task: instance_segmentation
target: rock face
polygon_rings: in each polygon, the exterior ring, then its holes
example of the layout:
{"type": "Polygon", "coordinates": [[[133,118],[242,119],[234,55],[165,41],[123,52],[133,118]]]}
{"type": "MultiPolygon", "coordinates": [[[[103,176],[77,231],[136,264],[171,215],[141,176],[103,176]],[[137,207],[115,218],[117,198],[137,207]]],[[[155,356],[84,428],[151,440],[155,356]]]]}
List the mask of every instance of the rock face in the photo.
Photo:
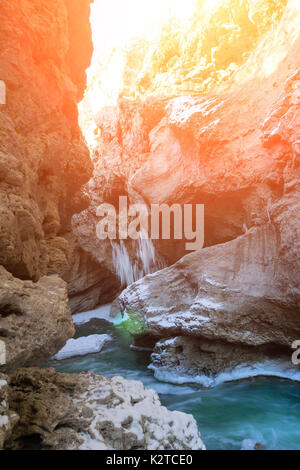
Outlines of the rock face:
{"type": "Polygon", "coordinates": [[[300,331],[299,300],[299,284],[280,255],[280,240],[275,228],[270,224],[265,226],[251,229],[248,233],[228,243],[207,248],[186,256],[174,265],[139,281],[125,290],[119,298],[121,308],[137,312],[143,315],[147,322],[147,332],[156,336],[179,334],[224,340],[233,343],[241,343],[250,345],[273,344],[289,346],[299,337],[300,331]]]}
{"type": "Polygon", "coordinates": [[[96,305],[102,294],[106,295],[105,288],[101,290],[97,277],[100,270],[100,280],[106,277],[106,273],[79,247],[74,247],[74,236],[71,229],[71,219],[74,213],[82,211],[88,204],[88,198],[81,189],[91,176],[93,168],[87,148],[78,125],[77,103],[81,100],[86,83],[85,70],[89,65],[93,49],[89,19],[90,13],[90,0],[65,0],[43,1],[19,0],[17,8],[9,0],[3,0],[0,7],[2,22],[0,37],[3,53],[0,58],[0,78],[6,85],[6,103],[0,106],[0,264],[18,278],[37,281],[42,276],[49,274],[59,274],[70,284],[69,295],[77,297],[72,306],[75,311],[96,305]],[[88,290],[90,294],[90,300],[86,300],[88,290]]]}
{"type": "Polygon", "coordinates": [[[13,411],[9,409],[8,394],[8,377],[5,375],[0,373],[0,450],[2,449],[6,440],[11,436],[12,430],[19,418],[17,414],[13,411]]]}
{"type": "Polygon", "coordinates": [[[163,339],[156,344],[151,357],[152,361],[150,367],[154,372],[157,379],[178,384],[193,383],[206,387],[210,387],[223,382],[242,379],[264,374],[299,379],[298,368],[292,365],[289,356],[279,358],[277,348],[263,347],[253,347],[218,341],[210,341],[200,338],[178,336],[170,339],[163,339]]]}
{"type": "Polygon", "coordinates": [[[10,372],[18,367],[38,365],[46,361],[65,345],[67,339],[73,336],[75,331],[69,306],[66,283],[56,275],[43,277],[36,283],[29,281],[23,281],[15,278],[2,267],[0,267],[0,339],[6,344],[6,363],[0,367],[1,371],[10,372]]]}
{"type": "Polygon", "coordinates": [[[151,203],[205,203],[205,249],[188,255],[173,266],[137,282],[122,293],[119,299],[122,309],[138,312],[146,317],[149,333],[159,337],[186,335],[231,343],[257,346],[271,344],[288,347],[300,334],[300,210],[299,132],[300,128],[299,97],[300,76],[298,60],[300,49],[299,25],[300,21],[299,5],[290,0],[274,38],[270,32],[257,51],[237,74],[227,90],[201,97],[179,97],[168,101],[163,118],[150,133],[150,153],[146,162],[131,178],[132,187],[151,203]],[[267,57],[279,49],[283,53],[275,58],[272,68],[268,66],[267,57]]]}
{"type": "Polygon", "coordinates": [[[20,369],[10,379],[8,406],[19,415],[19,421],[14,428],[11,438],[6,442],[6,448],[13,449],[32,448],[60,450],[71,449],[84,449],[103,450],[107,449],[124,450],[160,449],[193,450],[205,450],[193,417],[180,412],[171,412],[162,406],[156,393],[150,390],[146,390],[141,382],[127,381],[118,376],[110,380],[87,372],[77,375],[59,374],[53,369],[20,369]]]}
{"type": "MultiPolygon", "coordinates": [[[[106,264],[107,255],[102,257],[101,262],[97,262],[88,252],[82,249],[73,233],[68,233],[65,237],[69,246],[68,255],[68,262],[62,268],[61,276],[68,283],[68,291],[70,302],[70,306],[72,313],[88,311],[101,304],[109,303],[120,291],[119,282],[113,270],[110,257],[110,270],[106,264]]],[[[105,254],[105,243],[101,250],[102,253],[105,254]]]]}
{"type": "Polygon", "coordinates": [[[179,377],[188,374],[192,376],[209,375],[214,376],[227,369],[229,364],[232,368],[238,365],[256,361],[265,357],[258,349],[255,356],[252,348],[244,349],[240,346],[233,346],[226,343],[218,343],[205,340],[179,336],[174,338],[162,340],[157,343],[151,356],[153,368],[157,368],[161,371],[174,371],[179,377]]]}
{"type": "MultiPolygon", "coordinates": [[[[82,76],[78,84],[72,81],[79,74],[74,69],[80,67],[82,75],[88,65],[92,50],[90,44],[83,62],[72,62],[72,41],[70,24],[74,21],[71,3],[58,0],[52,2],[23,0],[18,2],[18,9],[7,0],[1,2],[1,15],[3,19],[0,38],[3,49],[8,51],[0,57],[0,76],[6,85],[6,104],[0,106],[1,156],[1,198],[2,224],[0,240],[1,264],[17,277],[36,280],[47,274],[49,265],[56,265],[56,272],[60,271],[60,264],[64,262],[67,248],[60,239],[61,234],[68,232],[72,214],[85,206],[86,201],[80,194],[81,185],[89,179],[92,169],[88,151],[82,139],[77,120],[78,114],[76,105],[83,91],[82,76]]],[[[88,24],[89,2],[80,0],[72,3],[81,4],[83,25],[88,24]]],[[[78,35],[81,27],[78,21],[78,35]]]]}
{"type": "MultiPolygon", "coordinates": [[[[120,98],[116,106],[104,106],[94,117],[98,140],[94,154],[95,172],[87,190],[91,197],[91,206],[74,220],[74,229],[82,247],[109,267],[110,246],[104,258],[96,236],[96,206],[103,202],[116,204],[119,195],[133,194],[148,203],[200,203],[205,204],[205,245],[209,246],[230,241],[243,234],[245,229],[264,225],[271,219],[281,233],[286,232],[282,208],[286,205],[289,231],[294,233],[291,246],[297,246],[298,230],[293,221],[298,212],[299,156],[298,146],[299,116],[299,10],[296,0],[249,2],[248,6],[236,1],[220,5],[220,9],[206,26],[203,42],[197,38],[197,21],[203,16],[201,11],[192,24],[196,36],[185,33],[187,38],[193,37],[193,47],[177,37],[171,28],[161,45],[161,50],[153,49],[143,73],[151,78],[148,85],[140,83],[142,99],[120,98]],[[185,95],[174,97],[181,85],[186,86],[186,82],[190,82],[185,95]],[[218,44],[214,43],[212,28],[220,28],[218,44]],[[270,23],[275,17],[282,21],[269,30],[270,23]],[[189,76],[187,72],[201,64],[200,68],[189,76]],[[162,68],[162,63],[167,56],[170,60],[162,68]],[[177,54],[177,44],[185,49],[177,54]],[[273,66],[268,61],[268,57],[274,57],[273,66]],[[146,99],[141,89],[146,89],[146,99]],[[256,44],[261,41],[260,46],[255,50],[256,44]]],[[[182,241],[173,240],[159,242],[156,247],[171,265],[187,253],[182,241]]],[[[139,73],[132,74],[124,69],[124,80],[133,75],[136,80],[131,91],[137,92],[138,80],[145,81],[139,73]]],[[[86,99],[87,110],[89,105],[87,92],[86,99]]]]}

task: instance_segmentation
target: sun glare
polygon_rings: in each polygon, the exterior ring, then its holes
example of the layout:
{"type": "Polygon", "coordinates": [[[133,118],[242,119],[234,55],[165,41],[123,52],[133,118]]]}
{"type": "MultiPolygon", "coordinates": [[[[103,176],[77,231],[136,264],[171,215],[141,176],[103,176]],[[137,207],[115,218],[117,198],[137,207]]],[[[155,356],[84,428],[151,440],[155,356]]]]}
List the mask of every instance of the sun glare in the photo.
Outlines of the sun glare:
{"type": "Polygon", "coordinates": [[[97,50],[102,52],[113,47],[117,47],[124,46],[131,39],[135,37],[145,37],[149,39],[154,38],[159,29],[169,16],[177,17],[183,20],[191,16],[196,5],[197,0],[151,0],[151,3],[147,0],[111,0],[108,2],[104,0],[95,0],[92,9],[91,20],[93,32],[93,40],[97,56],[97,50]]]}
{"type": "MultiPolygon", "coordinates": [[[[183,21],[187,20],[192,16],[198,0],[150,0],[112,0],[108,2],[104,0],[95,0],[91,9],[91,20],[94,48],[94,52],[91,66],[87,73],[89,92],[87,97],[89,110],[94,116],[102,106],[115,104],[123,83],[124,51],[130,42],[136,38],[143,38],[151,42],[157,37],[162,26],[168,19],[174,17],[183,21]],[[101,68],[101,88],[98,81],[99,70],[101,68]]],[[[80,114],[80,124],[84,131],[88,142],[93,142],[93,130],[89,129],[88,120],[84,110],[86,104],[80,104],[79,108],[80,114]]]]}
{"type": "MultiPolygon", "coordinates": [[[[278,20],[281,6],[286,4],[288,0],[276,0],[274,4],[266,0],[249,0],[244,2],[237,0],[150,0],[94,0],[91,11],[91,18],[94,52],[91,66],[87,72],[87,90],[83,102],[79,105],[80,125],[90,146],[94,147],[97,139],[95,125],[99,111],[108,106],[115,106],[120,95],[129,99],[144,98],[152,94],[168,95],[191,92],[200,93],[209,91],[226,83],[230,77],[238,76],[240,81],[249,79],[251,69],[267,75],[271,74],[286,51],[286,42],[282,45],[275,34],[272,40],[268,39],[268,44],[261,43],[266,53],[260,51],[258,45],[270,25],[263,21],[276,15],[278,20]],[[244,58],[247,57],[247,67],[242,67],[244,58]]],[[[288,27],[298,29],[300,24],[293,18],[300,19],[293,12],[299,5],[299,0],[289,0],[291,19],[288,27]]]]}

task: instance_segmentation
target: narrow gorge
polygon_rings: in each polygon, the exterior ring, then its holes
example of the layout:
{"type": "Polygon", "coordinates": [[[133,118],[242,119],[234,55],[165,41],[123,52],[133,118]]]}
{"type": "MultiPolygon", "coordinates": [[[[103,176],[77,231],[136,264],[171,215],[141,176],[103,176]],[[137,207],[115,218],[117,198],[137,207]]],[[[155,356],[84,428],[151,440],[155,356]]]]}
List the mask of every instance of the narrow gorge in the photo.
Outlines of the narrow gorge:
{"type": "MultiPolygon", "coordinates": [[[[300,449],[300,368],[296,349],[300,347],[300,10],[299,0],[167,0],[163,2],[84,0],[0,0],[0,450],[113,450],[300,449]],[[190,249],[192,237],[177,236],[187,219],[181,209],[203,206],[203,249],[190,249]],[[153,237],[146,237],[140,222],[153,229],[153,208],[169,211],[169,226],[153,237]],[[124,213],[131,223],[138,212],[145,214],[129,230],[140,228],[139,236],[111,235],[111,223],[124,228],[124,213]],[[102,213],[116,208],[116,215],[107,219],[105,237],[100,233],[102,213]],[[176,226],[176,213],[182,215],[176,226]]],[[[193,222],[188,231],[199,237],[193,222]]]]}

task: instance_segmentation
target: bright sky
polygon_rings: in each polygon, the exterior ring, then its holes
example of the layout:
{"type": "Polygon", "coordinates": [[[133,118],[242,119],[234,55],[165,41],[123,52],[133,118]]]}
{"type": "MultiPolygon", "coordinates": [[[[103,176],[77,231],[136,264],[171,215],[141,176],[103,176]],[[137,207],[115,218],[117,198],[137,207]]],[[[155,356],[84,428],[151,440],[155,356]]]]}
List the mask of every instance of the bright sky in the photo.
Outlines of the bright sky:
{"type": "Polygon", "coordinates": [[[131,38],[137,36],[146,36],[150,37],[155,34],[162,23],[170,14],[184,19],[189,17],[192,13],[196,0],[96,0],[92,7],[92,13],[93,23],[99,21],[99,27],[94,23],[94,43],[98,49],[106,49],[114,44],[116,47],[122,45],[131,38]]]}

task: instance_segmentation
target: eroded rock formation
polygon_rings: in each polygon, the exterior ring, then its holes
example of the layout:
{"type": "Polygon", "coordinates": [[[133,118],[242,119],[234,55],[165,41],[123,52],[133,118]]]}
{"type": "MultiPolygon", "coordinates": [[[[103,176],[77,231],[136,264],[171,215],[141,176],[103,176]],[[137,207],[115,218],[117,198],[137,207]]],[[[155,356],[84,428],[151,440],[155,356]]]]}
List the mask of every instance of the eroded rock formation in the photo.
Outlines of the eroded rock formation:
{"type": "Polygon", "coordinates": [[[156,379],[178,384],[193,383],[206,387],[210,387],[225,382],[263,375],[293,378],[298,376],[298,368],[292,365],[289,356],[285,357],[283,353],[279,359],[278,348],[267,346],[258,346],[254,348],[243,344],[233,344],[222,340],[212,341],[201,338],[178,336],[173,338],[163,339],[157,342],[151,356],[152,361],[150,367],[154,372],[156,379]]]}
{"type": "Polygon", "coordinates": [[[6,360],[4,365],[0,366],[1,371],[10,372],[19,367],[43,364],[65,345],[66,341],[74,335],[75,331],[68,302],[68,295],[66,283],[57,275],[47,276],[42,277],[36,284],[31,281],[25,281],[15,278],[2,267],[0,267],[0,338],[5,342],[6,350],[6,360]]]}
{"type": "Polygon", "coordinates": [[[79,129],[77,105],[85,87],[85,69],[89,65],[92,49],[89,20],[90,0],[18,0],[14,2],[3,0],[0,5],[1,27],[0,80],[4,82],[6,90],[6,102],[0,105],[0,343],[1,370],[10,375],[0,374],[0,448],[19,449],[72,449],[85,448],[143,449],[147,448],[204,449],[194,418],[183,413],[171,412],[162,407],[155,392],[145,390],[142,384],[116,378],[109,380],[92,374],[70,375],[56,373],[54,369],[15,369],[21,366],[40,365],[56,353],[75,332],[67,295],[71,296],[72,311],[86,310],[111,299],[120,287],[112,270],[99,264],[80,246],[73,233],[71,223],[72,215],[88,207],[89,201],[81,186],[91,178],[93,168],[89,152],[79,129]]]}
{"type": "Polygon", "coordinates": [[[82,211],[88,204],[88,198],[81,188],[91,177],[93,168],[88,150],[79,129],[77,104],[80,100],[86,85],[85,71],[90,62],[92,51],[91,33],[89,20],[90,0],[56,0],[52,2],[23,0],[13,4],[8,1],[1,2],[0,8],[2,23],[0,38],[2,52],[0,56],[0,78],[6,84],[6,104],[0,106],[0,127],[1,137],[0,160],[0,202],[1,208],[0,251],[0,263],[16,277],[37,281],[42,276],[55,273],[60,275],[69,283],[69,294],[76,297],[72,306],[75,311],[95,306],[102,294],[107,295],[104,287],[100,287],[99,280],[107,278],[106,273],[78,246],[72,234],[71,219],[74,213],[82,211]],[[87,292],[91,294],[87,301],[87,292]]]}
{"type": "Polygon", "coordinates": [[[131,178],[132,187],[151,203],[205,203],[205,249],[188,255],[169,268],[148,277],[129,287],[119,298],[122,309],[138,312],[146,317],[148,332],[162,337],[182,335],[195,336],[237,344],[253,345],[272,344],[290,347],[293,340],[299,338],[300,290],[300,263],[299,132],[300,128],[299,97],[300,74],[298,60],[300,47],[299,26],[299,7],[294,1],[290,1],[275,36],[270,32],[256,51],[236,75],[229,88],[199,98],[192,96],[178,97],[167,101],[162,119],[150,133],[150,153],[145,163],[131,178]]]}
{"type": "Polygon", "coordinates": [[[197,450],[205,449],[193,417],[180,412],[171,412],[161,405],[158,396],[154,391],[145,389],[141,382],[128,381],[118,376],[110,380],[87,372],[78,375],[56,373],[54,369],[41,370],[37,369],[21,369],[10,378],[8,402],[10,408],[18,414],[19,420],[5,447],[12,449],[32,448],[60,450],[80,449],[101,450],[109,449],[124,450],[160,449],[197,450]]]}

